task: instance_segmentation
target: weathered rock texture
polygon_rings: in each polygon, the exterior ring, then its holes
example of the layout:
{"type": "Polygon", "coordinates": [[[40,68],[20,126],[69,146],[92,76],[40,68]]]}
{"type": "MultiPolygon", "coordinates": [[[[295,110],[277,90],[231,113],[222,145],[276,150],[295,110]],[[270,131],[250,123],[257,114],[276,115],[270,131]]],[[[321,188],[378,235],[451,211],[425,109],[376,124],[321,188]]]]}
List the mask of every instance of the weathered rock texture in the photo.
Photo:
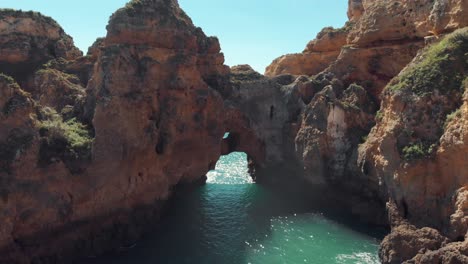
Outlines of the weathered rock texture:
{"type": "Polygon", "coordinates": [[[107,36],[96,41],[84,57],[73,45],[72,39],[51,19],[38,14],[7,10],[0,11],[0,184],[0,263],[63,263],[69,256],[95,254],[137,239],[148,223],[153,223],[176,184],[200,181],[215,164],[221,154],[244,150],[248,155],[252,174],[259,183],[277,177],[332,189],[340,196],[337,200],[367,221],[390,224],[393,232],[382,242],[380,256],[383,263],[465,263],[467,258],[468,202],[468,80],[468,34],[466,28],[445,36],[450,32],[468,25],[467,0],[429,1],[349,1],[349,22],[341,29],[326,28],[308,45],[303,53],[284,56],[271,63],[265,77],[244,64],[228,70],[217,39],[205,35],[179,7],[176,0],[133,0],[113,14],[107,27],[107,36]],[[229,138],[222,139],[224,132],[230,132],[229,138]],[[384,217],[387,202],[388,222],[384,217]]]}
{"type": "Polygon", "coordinates": [[[306,48],[302,53],[285,55],[276,59],[266,68],[265,75],[271,77],[282,74],[305,75],[314,75],[319,73],[328,67],[337,58],[340,53],[340,49],[346,44],[346,39],[349,28],[350,29],[349,25],[339,29],[328,28],[323,29],[317,36],[317,38],[309,43],[306,48]]]}
{"type": "Polygon", "coordinates": [[[447,261],[453,257],[454,261],[464,260],[463,241],[468,228],[466,210],[466,186],[468,182],[468,161],[466,144],[464,98],[466,72],[466,29],[444,38],[445,34],[468,25],[468,1],[349,1],[349,21],[343,29],[330,31],[346,35],[331,38],[321,32],[315,41],[310,42],[303,54],[287,55],[276,60],[267,68],[266,75],[273,76],[281,74],[307,75],[298,78],[300,82],[299,90],[305,105],[295,142],[296,157],[303,170],[303,178],[314,184],[324,185],[343,190],[348,196],[361,198],[352,199],[352,211],[366,215],[366,211],[375,216],[374,221],[382,221],[382,216],[375,208],[382,208],[388,199],[394,200],[403,218],[407,219],[405,225],[395,225],[394,232],[382,244],[381,256],[384,263],[400,263],[412,259],[416,263],[434,263],[438,261],[447,261]],[[329,52],[336,49],[340,53],[324,68],[322,59],[306,61],[302,58],[309,52],[329,52]],[[428,246],[421,242],[434,231],[442,238],[428,246]],[[416,56],[425,45],[431,46],[416,56]],[[326,42],[329,48],[323,47],[326,42]],[[411,65],[401,72],[412,61],[411,65]]]}
{"type": "Polygon", "coordinates": [[[421,39],[430,35],[438,35],[442,33],[449,32],[468,25],[468,19],[466,15],[468,4],[465,0],[437,0],[433,1],[419,0],[381,1],[364,0],[360,1],[351,1],[350,10],[350,19],[356,21],[356,24],[350,32],[347,43],[361,45],[371,45],[380,42],[420,38],[421,39]],[[352,10],[364,10],[357,12],[352,10]]]}
{"type": "MultiPolygon", "coordinates": [[[[468,166],[467,121],[468,115],[466,107],[468,92],[466,79],[468,74],[467,54],[468,46],[468,29],[463,29],[455,32],[423,52],[396,78],[387,87],[384,93],[382,106],[377,124],[372,130],[367,141],[360,149],[360,162],[367,170],[368,175],[379,180],[388,192],[389,197],[396,202],[403,216],[416,226],[421,227],[429,226],[437,229],[452,241],[462,241],[466,235],[468,228],[466,210],[466,195],[465,190],[468,183],[468,166]]],[[[395,263],[407,260],[409,258],[400,258],[387,263],[395,263]]],[[[422,245],[418,248],[431,249],[422,245]]],[[[389,254],[383,254],[385,259],[389,254]]]]}
{"type": "Polygon", "coordinates": [[[12,76],[31,93],[24,92],[14,80],[6,76],[1,76],[0,135],[1,153],[1,202],[0,263],[60,262],[70,255],[95,254],[135,239],[144,226],[160,214],[163,201],[167,200],[173,186],[181,182],[192,182],[204,177],[207,171],[213,168],[221,153],[221,140],[225,131],[222,94],[229,93],[229,69],[223,65],[224,59],[217,39],[206,37],[200,28],[196,28],[174,0],[146,0],[131,2],[110,17],[106,39],[96,41],[87,57],[81,57],[71,40],[54,21],[35,13],[23,13],[15,11],[2,11],[0,23],[2,38],[0,62],[2,71],[12,76]],[[53,58],[46,66],[40,66],[53,58]],[[17,42],[25,44],[18,47],[17,42]]]}
{"type": "Polygon", "coordinates": [[[242,151],[247,153],[251,162],[251,172],[254,177],[260,174],[265,174],[264,169],[276,170],[288,162],[293,154],[294,136],[297,131],[297,118],[304,105],[301,100],[298,89],[294,84],[292,76],[284,76],[273,79],[268,78],[256,72],[246,64],[231,68],[232,93],[225,99],[226,115],[226,131],[230,131],[230,136],[224,141],[228,144],[227,152],[242,151]]]}
{"type": "Polygon", "coordinates": [[[24,85],[29,79],[31,73],[44,63],[54,58],[75,59],[82,55],[81,51],[74,46],[72,40],[54,20],[50,18],[34,12],[24,12],[7,9],[0,9],[0,71],[16,78],[24,85]]]}
{"type": "Polygon", "coordinates": [[[273,61],[271,65],[267,67],[265,74],[271,76],[282,74],[307,75],[309,76],[317,74],[324,70],[337,76],[347,85],[354,83],[363,84],[367,83],[369,91],[377,101],[380,93],[387,83],[403,69],[412,59],[424,44],[424,39],[437,39],[439,35],[468,25],[467,11],[468,3],[464,0],[447,1],[443,0],[433,1],[358,1],[350,0],[348,14],[349,20],[343,28],[338,29],[326,28],[309,44],[303,53],[285,55],[273,61]]]}

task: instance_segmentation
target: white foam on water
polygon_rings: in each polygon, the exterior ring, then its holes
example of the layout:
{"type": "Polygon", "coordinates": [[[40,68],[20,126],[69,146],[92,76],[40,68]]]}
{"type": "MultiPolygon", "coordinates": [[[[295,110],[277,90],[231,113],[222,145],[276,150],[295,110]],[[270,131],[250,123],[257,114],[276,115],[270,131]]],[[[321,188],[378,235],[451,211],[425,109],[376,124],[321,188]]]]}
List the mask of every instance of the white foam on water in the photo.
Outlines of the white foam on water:
{"type": "Polygon", "coordinates": [[[336,259],[337,263],[342,264],[348,263],[363,264],[379,264],[380,262],[378,257],[376,254],[372,254],[367,252],[355,252],[357,253],[349,254],[341,254],[336,257],[336,259]]]}

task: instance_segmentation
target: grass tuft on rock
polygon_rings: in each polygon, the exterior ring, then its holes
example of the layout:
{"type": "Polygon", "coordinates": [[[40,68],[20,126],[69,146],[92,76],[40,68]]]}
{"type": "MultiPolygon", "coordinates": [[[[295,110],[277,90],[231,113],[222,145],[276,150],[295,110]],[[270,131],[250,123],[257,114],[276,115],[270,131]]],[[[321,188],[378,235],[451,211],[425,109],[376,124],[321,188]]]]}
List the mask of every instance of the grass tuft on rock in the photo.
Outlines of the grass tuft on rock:
{"type": "Polygon", "coordinates": [[[390,83],[387,89],[391,92],[396,92],[402,90],[409,90],[417,95],[421,96],[432,93],[436,90],[443,94],[448,94],[453,91],[460,92],[461,85],[468,71],[468,28],[464,28],[456,31],[449,35],[439,42],[430,46],[421,54],[419,58],[390,83]]]}
{"type": "Polygon", "coordinates": [[[16,81],[10,76],[5,74],[1,72],[0,73],[0,82],[3,82],[11,86],[15,86],[14,87],[19,89],[20,88],[16,81]]]}

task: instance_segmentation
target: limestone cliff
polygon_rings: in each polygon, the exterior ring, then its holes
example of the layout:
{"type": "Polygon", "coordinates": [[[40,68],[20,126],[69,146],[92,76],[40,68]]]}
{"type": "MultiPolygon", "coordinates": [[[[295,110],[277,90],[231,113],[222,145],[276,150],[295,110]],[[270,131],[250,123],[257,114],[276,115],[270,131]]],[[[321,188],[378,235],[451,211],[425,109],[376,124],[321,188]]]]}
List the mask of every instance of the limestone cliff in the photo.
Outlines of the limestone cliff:
{"type": "Polygon", "coordinates": [[[69,256],[97,254],[133,241],[161,214],[163,205],[177,184],[203,180],[207,171],[213,168],[220,155],[242,150],[248,154],[250,171],[259,183],[281,177],[333,190],[342,204],[364,220],[392,226],[392,232],[382,243],[380,254],[383,263],[413,263],[466,262],[468,187],[467,133],[468,129],[467,29],[454,30],[468,26],[468,2],[464,0],[371,1],[349,0],[349,22],[341,29],[326,28],[299,54],[287,55],[274,61],[264,77],[246,65],[227,68],[217,38],[206,36],[178,6],[177,0],[133,0],[111,16],[105,37],[97,40],[84,57],[56,22],[37,13],[0,10],[0,186],[0,263],[63,263],[69,256]],[[222,139],[224,132],[230,132],[229,138],[222,139]]]}
{"type": "Polygon", "coordinates": [[[314,184],[330,186],[343,190],[350,197],[362,197],[352,201],[350,206],[356,213],[373,217],[376,222],[382,221],[383,215],[378,213],[389,198],[409,225],[395,225],[394,232],[382,244],[381,257],[384,263],[400,263],[415,257],[414,262],[421,263],[453,259],[459,261],[465,261],[466,252],[460,249],[467,230],[465,192],[468,172],[464,122],[465,116],[463,105],[466,73],[466,29],[445,37],[447,33],[468,26],[468,1],[355,1],[351,0],[348,11],[349,21],[343,29],[333,32],[346,32],[346,38],[326,39],[322,33],[311,43],[303,54],[291,55],[277,59],[267,69],[266,74],[272,76],[288,73],[296,75],[307,75],[297,78],[303,80],[300,90],[305,106],[295,142],[296,157],[303,171],[302,177],[314,184]],[[302,58],[305,53],[312,51],[315,43],[323,43],[324,39],[330,42],[329,49],[316,50],[324,53],[340,48],[339,54],[326,68],[320,67],[309,70],[323,63],[321,59],[305,62],[302,58]],[[429,233],[419,228],[437,229],[438,242],[429,247],[417,242],[429,233]],[[405,237],[415,243],[410,247],[404,246],[405,237]],[[374,112],[381,106],[381,111],[374,112]]]}
{"type": "Polygon", "coordinates": [[[277,78],[268,78],[256,72],[246,64],[231,68],[231,74],[232,92],[229,97],[225,98],[225,118],[226,128],[231,134],[225,141],[227,145],[226,152],[239,151],[246,152],[249,156],[251,173],[259,182],[263,179],[261,175],[268,174],[265,170],[278,170],[290,161],[293,154],[294,136],[297,131],[297,116],[301,111],[304,105],[301,100],[299,92],[292,76],[284,76],[277,78]]]}
{"type": "Polygon", "coordinates": [[[348,13],[349,21],[341,29],[326,28],[318,34],[316,40],[311,41],[303,53],[286,55],[275,60],[267,68],[265,74],[271,76],[287,73],[297,75],[315,75],[324,70],[337,76],[347,85],[354,83],[369,85],[368,91],[373,95],[375,100],[379,100],[380,93],[387,83],[403,69],[413,58],[419,49],[423,47],[425,40],[429,42],[443,34],[468,25],[467,13],[468,3],[464,0],[447,1],[443,0],[431,1],[422,0],[414,1],[380,1],[350,0],[348,13]]]}
{"type": "MultiPolygon", "coordinates": [[[[366,173],[369,177],[378,179],[388,193],[389,199],[395,202],[402,215],[417,227],[432,227],[437,229],[451,241],[463,241],[468,231],[465,190],[468,183],[468,166],[467,121],[468,115],[466,111],[468,65],[467,61],[468,41],[468,29],[465,28],[447,36],[442,41],[427,48],[385,88],[382,106],[378,116],[377,124],[372,130],[365,144],[361,145],[359,159],[361,166],[366,168],[366,173]]],[[[384,262],[393,263],[402,262],[415,255],[423,246],[415,249],[410,256],[396,256],[387,252],[389,245],[385,244],[383,255],[384,262]]]]}
{"type": "Polygon", "coordinates": [[[26,86],[30,81],[30,74],[43,64],[52,59],[57,58],[62,58],[70,60],[75,59],[81,56],[81,51],[74,46],[71,37],[65,34],[63,30],[53,19],[34,12],[24,12],[7,9],[0,9],[0,72],[10,75],[19,80],[21,86],[26,86]]]}
{"type": "Polygon", "coordinates": [[[0,263],[64,262],[69,256],[98,254],[104,250],[115,248],[135,239],[161,212],[161,207],[175,185],[181,182],[197,181],[213,168],[221,153],[221,141],[225,131],[222,94],[229,94],[228,75],[229,69],[223,65],[224,60],[217,38],[206,37],[201,29],[194,26],[175,0],[145,0],[130,2],[111,16],[107,36],[97,42],[83,58],[71,40],[53,20],[38,14],[7,10],[0,11],[0,35],[5,36],[0,44],[0,71],[12,76],[1,75],[0,152],[1,200],[0,263]],[[25,43],[24,48],[14,43],[25,43]]]}
{"type": "Polygon", "coordinates": [[[316,39],[309,42],[305,50],[301,53],[284,55],[274,60],[265,70],[265,75],[271,77],[283,74],[304,75],[314,75],[319,73],[325,69],[334,61],[335,61],[340,53],[341,48],[345,45],[348,32],[351,28],[351,24],[348,24],[342,28],[336,29],[329,27],[324,29],[318,34],[316,39]]]}

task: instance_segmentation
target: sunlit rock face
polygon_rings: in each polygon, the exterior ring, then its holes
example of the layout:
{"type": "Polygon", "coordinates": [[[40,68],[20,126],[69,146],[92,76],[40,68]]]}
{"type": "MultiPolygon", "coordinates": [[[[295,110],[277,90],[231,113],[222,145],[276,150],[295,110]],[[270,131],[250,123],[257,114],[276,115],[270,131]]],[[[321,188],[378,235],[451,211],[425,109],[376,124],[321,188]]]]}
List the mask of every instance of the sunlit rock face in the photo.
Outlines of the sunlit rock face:
{"type": "Polygon", "coordinates": [[[264,77],[246,65],[226,67],[217,38],[207,37],[180,8],[176,0],[133,0],[111,16],[105,37],[97,40],[83,57],[71,40],[54,21],[38,14],[7,10],[0,11],[0,73],[0,105],[0,263],[59,262],[69,256],[98,254],[136,239],[159,216],[175,185],[202,180],[222,154],[238,151],[247,152],[250,171],[259,183],[279,177],[336,191],[337,200],[364,220],[392,226],[393,232],[383,241],[380,256],[384,263],[411,263],[466,262],[468,164],[466,142],[468,127],[466,44],[466,28],[446,38],[445,34],[467,25],[467,2],[463,0],[441,1],[349,1],[349,22],[341,29],[324,28],[302,53],[283,56],[269,66],[264,77]],[[387,201],[389,221],[385,220],[384,209],[387,201]],[[230,132],[229,137],[223,140],[224,132],[230,132]],[[423,46],[435,43],[422,51],[423,46]]]}
{"type": "MultiPolygon", "coordinates": [[[[404,238],[405,227],[395,228],[396,232],[383,243],[381,256],[383,263],[399,263],[414,258],[415,263],[432,263],[429,261],[449,261],[450,257],[463,262],[467,252],[460,249],[467,230],[465,199],[468,172],[463,127],[465,116],[464,108],[466,68],[465,30],[444,38],[448,33],[467,26],[468,3],[464,1],[349,1],[348,17],[349,21],[344,28],[323,30],[307,47],[303,53],[287,55],[276,60],[267,68],[266,75],[273,76],[281,74],[307,75],[299,78],[304,80],[299,90],[305,105],[295,142],[296,155],[303,170],[303,178],[315,185],[330,185],[373,202],[376,206],[372,207],[353,200],[351,208],[360,214],[366,211],[378,212],[374,208],[381,208],[388,199],[395,201],[395,206],[412,227],[408,236],[414,236],[414,245],[406,249],[397,245],[404,238]],[[442,238],[423,253],[424,243],[418,244],[417,240],[428,234],[426,230],[418,231],[424,227],[434,228],[442,238]],[[307,61],[303,59],[308,53],[325,54],[333,50],[339,50],[338,55],[324,67],[323,57],[307,61]],[[422,51],[423,47],[428,45],[432,51],[422,51]],[[441,241],[449,243],[447,247],[441,241]]],[[[381,214],[376,220],[382,220],[381,214]]]]}
{"type": "MultiPolygon", "coordinates": [[[[136,177],[140,174],[149,181],[155,181],[153,188],[166,189],[182,180],[191,181],[203,176],[210,167],[214,166],[220,154],[219,144],[225,131],[222,123],[222,113],[223,105],[220,91],[224,92],[223,84],[227,82],[228,68],[223,65],[224,59],[221,53],[217,39],[206,37],[200,29],[193,26],[192,22],[178,6],[176,1],[132,1],[125,8],[119,10],[111,17],[108,27],[108,34],[104,42],[88,89],[92,91],[96,106],[93,121],[96,136],[94,146],[94,162],[106,164],[106,169],[124,177],[136,177]],[[128,163],[115,163],[116,159],[121,161],[134,160],[128,163]],[[160,180],[165,184],[156,184],[160,180]]],[[[147,188],[152,188],[146,183],[140,183],[147,188]]],[[[137,187],[132,193],[140,194],[137,187]]]]}
{"type": "Polygon", "coordinates": [[[334,61],[335,61],[340,53],[341,48],[345,45],[349,27],[344,27],[341,29],[334,29],[330,27],[324,29],[318,34],[316,39],[309,42],[306,48],[302,53],[294,54],[287,54],[276,59],[265,69],[265,75],[271,77],[283,74],[302,75],[307,75],[309,76],[317,74],[324,70],[334,61]]]}
{"type": "MultiPolygon", "coordinates": [[[[468,183],[467,146],[467,85],[468,65],[466,59],[466,51],[468,47],[468,28],[455,31],[419,54],[408,67],[397,76],[385,89],[377,123],[370,133],[366,142],[359,148],[359,162],[369,176],[378,179],[386,189],[391,200],[395,201],[401,214],[413,224],[419,227],[429,227],[436,228],[453,243],[453,250],[444,249],[436,253],[428,253],[424,256],[418,256],[417,260],[424,264],[427,259],[447,260],[448,256],[434,256],[448,254],[460,254],[465,257],[455,257],[466,260],[466,252],[458,249],[459,245],[455,243],[463,240],[467,233],[466,188],[468,183]]],[[[408,257],[412,257],[425,245],[421,245],[408,257]]],[[[387,250],[384,255],[385,259],[391,258],[387,250]]]]}
{"type": "Polygon", "coordinates": [[[440,35],[468,25],[467,13],[468,5],[465,0],[443,1],[354,1],[350,0],[348,11],[349,21],[340,29],[326,28],[319,33],[316,39],[309,43],[303,53],[286,55],[274,60],[267,68],[265,74],[271,76],[282,74],[307,75],[315,75],[323,71],[332,73],[347,85],[355,82],[361,84],[366,83],[371,85],[367,88],[375,100],[379,100],[379,95],[386,84],[404,68],[414,57],[419,49],[423,47],[425,38],[431,39],[436,38],[440,35]]]}
{"type": "Polygon", "coordinates": [[[107,36],[97,41],[85,57],[74,47],[71,40],[54,21],[35,13],[3,12],[0,21],[1,34],[10,38],[1,38],[0,66],[10,69],[17,66],[24,74],[2,70],[22,83],[30,93],[25,92],[11,77],[1,77],[1,94],[0,139],[2,159],[1,166],[2,185],[0,247],[2,263],[28,263],[45,259],[59,261],[73,255],[99,254],[104,250],[121,246],[121,241],[133,241],[161,212],[161,206],[171,193],[172,187],[181,182],[192,182],[204,178],[206,173],[214,167],[221,153],[221,142],[225,129],[222,95],[229,94],[229,68],[223,65],[224,61],[217,38],[206,37],[201,29],[194,26],[175,1],[132,1],[111,16],[107,36]],[[27,46],[18,46],[15,41],[27,46]]]}

